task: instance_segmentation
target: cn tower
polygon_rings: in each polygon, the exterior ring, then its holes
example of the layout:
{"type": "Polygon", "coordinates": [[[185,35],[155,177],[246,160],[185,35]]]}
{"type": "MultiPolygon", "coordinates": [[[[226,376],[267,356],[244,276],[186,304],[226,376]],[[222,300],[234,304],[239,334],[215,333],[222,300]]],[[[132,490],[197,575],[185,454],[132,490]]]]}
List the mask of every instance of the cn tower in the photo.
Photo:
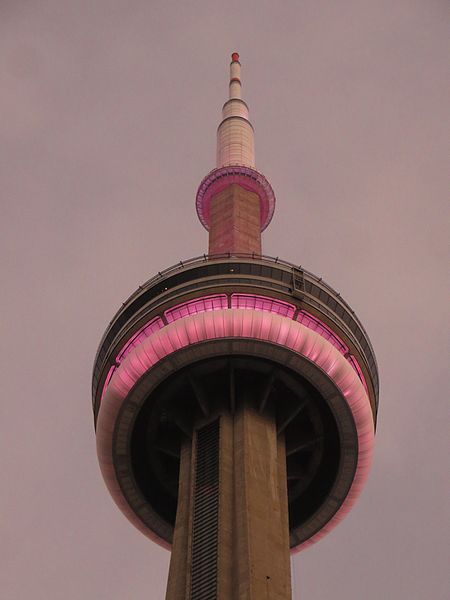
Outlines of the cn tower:
{"type": "Polygon", "coordinates": [[[349,511],[362,490],[371,463],[378,401],[378,374],[374,351],[361,323],[345,300],[320,278],[296,264],[262,254],[261,234],[272,221],[276,196],[267,178],[255,168],[254,131],[242,93],[240,55],[233,53],[230,67],[229,98],[225,103],[217,133],[217,166],[201,181],[195,201],[199,220],[209,233],[208,253],[179,263],[158,273],[131,295],[111,321],[101,341],[95,361],[93,376],[93,402],[99,464],[109,492],[125,516],[147,537],[171,551],[166,600],[287,600],[291,598],[290,555],[307,547],[331,531],[349,511]]]}

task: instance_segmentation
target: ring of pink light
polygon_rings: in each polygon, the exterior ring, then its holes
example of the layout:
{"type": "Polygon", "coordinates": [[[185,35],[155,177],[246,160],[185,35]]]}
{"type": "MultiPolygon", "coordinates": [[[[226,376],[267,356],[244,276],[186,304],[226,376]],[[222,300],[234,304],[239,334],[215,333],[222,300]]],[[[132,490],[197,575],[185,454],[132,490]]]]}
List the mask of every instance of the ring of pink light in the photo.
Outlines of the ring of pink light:
{"type": "Polygon", "coordinates": [[[212,197],[219,193],[234,183],[239,185],[245,189],[257,194],[260,200],[260,209],[261,231],[265,230],[271,221],[275,207],[275,194],[268,180],[259,172],[249,167],[238,165],[233,166],[223,167],[212,170],[203,180],[198,189],[196,200],[196,208],[199,219],[203,226],[209,231],[210,205],[212,197]]]}
{"type": "Polygon", "coordinates": [[[334,528],[350,510],[361,492],[369,471],[373,452],[374,428],[369,398],[355,370],[335,347],[316,332],[286,317],[263,311],[240,309],[227,309],[195,314],[177,320],[152,334],[130,352],[114,373],[106,389],[100,406],[97,427],[97,451],[101,470],[107,486],[115,502],[128,519],[146,536],[166,548],[171,548],[169,544],[154,534],[134,513],[123,495],[116,476],[113,461],[113,443],[115,424],[121,408],[133,386],[144,374],[162,359],[182,348],[210,340],[228,338],[250,338],[283,346],[311,361],[324,372],[340,391],[347,403],[353,416],[358,440],[358,457],[354,479],[345,500],[331,519],[316,533],[299,545],[290,550],[294,553],[315,543],[334,528]]]}

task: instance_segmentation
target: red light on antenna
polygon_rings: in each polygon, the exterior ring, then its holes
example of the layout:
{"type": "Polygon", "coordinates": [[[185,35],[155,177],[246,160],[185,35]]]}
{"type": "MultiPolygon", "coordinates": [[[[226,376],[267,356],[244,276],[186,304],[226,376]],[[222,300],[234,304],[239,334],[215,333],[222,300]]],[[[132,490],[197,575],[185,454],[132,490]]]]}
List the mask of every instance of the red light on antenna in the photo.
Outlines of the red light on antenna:
{"type": "Polygon", "coordinates": [[[233,63],[234,61],[238,62],[239,60],[239,54],[237,52],[233,52],[235,53],[232,53],[232,59],[233,63]]]}

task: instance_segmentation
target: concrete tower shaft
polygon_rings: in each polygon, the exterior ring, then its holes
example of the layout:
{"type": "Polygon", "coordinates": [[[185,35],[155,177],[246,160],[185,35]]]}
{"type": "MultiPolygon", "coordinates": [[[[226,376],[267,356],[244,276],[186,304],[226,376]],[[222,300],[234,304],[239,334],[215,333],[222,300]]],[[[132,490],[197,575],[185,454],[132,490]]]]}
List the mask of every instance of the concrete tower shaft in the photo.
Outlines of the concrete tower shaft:
{"type": "MultiPolygon", "coordinates": [[[[204,383],[209,373],[206,368],[201,378],[190,378],[197,396],[202,398],[203,413],[194,425],[193,437],[185,442],[181,452],[177,516],[166,600],[185,598],[208,598],[257,600],[264,597],[282,600],[291,599],[288,512],[285,439],[282,432],[277,431],[276,412],[273,406],[261,407],[261,391],[255,393],[254,387],[260,377],[266,378],[265,388],[268,392],[273,385],[271,367],[253,358],[230,360],[213,370],[216,380],[225,379],[226,396],[215,390],[205,393],[204,383]],[[211,400],[210,395],[221,398],[218,403],[211,400]]],[[[233,53],[230,68],[229,99],[223,106],[222,119],[217,132],[217,167],[221,175],[221,190],[210,191],[209,220],[209,254],[234,254],[261,255],[261,203],[258,186],[242,174],[236,182],[223,167],[254,168],[254,136],[247,105],[242,99],[241,66],[238,53],[233,53]]]]}

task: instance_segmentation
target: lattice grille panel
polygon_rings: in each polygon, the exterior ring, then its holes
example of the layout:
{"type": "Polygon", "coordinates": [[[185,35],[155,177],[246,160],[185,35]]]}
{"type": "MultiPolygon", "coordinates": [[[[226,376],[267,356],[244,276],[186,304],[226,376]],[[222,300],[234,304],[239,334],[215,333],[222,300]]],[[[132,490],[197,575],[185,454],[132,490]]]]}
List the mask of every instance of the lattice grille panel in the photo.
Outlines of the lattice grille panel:
{"type": "Polygon", "coordinates": [[[192,543],[191,599],[192,600],[217,600],[217,566],[218,544],[219,492],[219,438],[220,432],[219,419],[197,430],[196,459],[192,543]]]}

